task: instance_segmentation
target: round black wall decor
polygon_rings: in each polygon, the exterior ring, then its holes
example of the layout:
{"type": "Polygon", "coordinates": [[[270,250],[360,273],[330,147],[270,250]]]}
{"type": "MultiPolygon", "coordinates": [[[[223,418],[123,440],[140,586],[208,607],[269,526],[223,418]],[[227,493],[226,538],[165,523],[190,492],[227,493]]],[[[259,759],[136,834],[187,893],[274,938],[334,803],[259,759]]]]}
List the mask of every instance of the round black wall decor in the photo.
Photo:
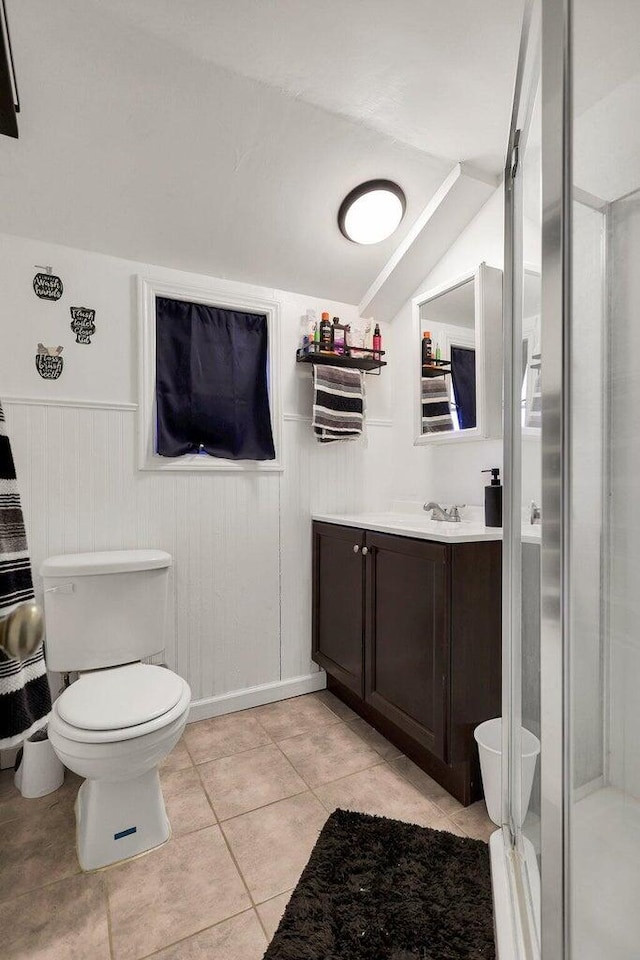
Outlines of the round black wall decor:
{"type": "Polygon", "coordinates": [[[47,272],[40,272],[35,275],[33,281],[33,288],[36,295],[41,299],[52,301],[56,301],[60,299],[63,293],[63,284],[61,278],[53,274],[50,267],[45,268],[47,272]]]}
{"type": "Polygon", "coordinates": [[[95,310],[84,307],[72,307],[70,309],[72,320],[70,325],[72,330],[76,336],[76,343],[83,344],[91,344],[91,337],[95,332],[95,310]]]}
{"type": "Polygon", "coordinates": [[[61,355],[63,348],[61,345],[54,348],[44,346],[42,343],[38,343],[35,359],[36,368],[39,374],[43,379],[50,380],[55,380],[59,378],[63,369],[64,361],[61,355]]]}

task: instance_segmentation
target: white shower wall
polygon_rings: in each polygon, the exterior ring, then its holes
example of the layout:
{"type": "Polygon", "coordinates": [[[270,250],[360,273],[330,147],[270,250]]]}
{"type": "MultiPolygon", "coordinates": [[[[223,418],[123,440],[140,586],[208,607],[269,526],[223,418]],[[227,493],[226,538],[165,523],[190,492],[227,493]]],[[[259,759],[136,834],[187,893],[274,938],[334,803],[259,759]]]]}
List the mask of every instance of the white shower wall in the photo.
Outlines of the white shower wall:
{"type": "Polygon", "coordinates": [[[610,650],[609,708],[610,726],[609,749],[609,778],[611,784],[636,798],[640,798],[640,751],[637,746],[640,727],[640,589],[640,497],[638,492],[640,471],[640,322],[640,275],[638,268],[640,253],[640,191],[636,193],[611,205],[610,217],[610,366],[611,374],[610,423],[610,573],[609,606],[610,650]]]}

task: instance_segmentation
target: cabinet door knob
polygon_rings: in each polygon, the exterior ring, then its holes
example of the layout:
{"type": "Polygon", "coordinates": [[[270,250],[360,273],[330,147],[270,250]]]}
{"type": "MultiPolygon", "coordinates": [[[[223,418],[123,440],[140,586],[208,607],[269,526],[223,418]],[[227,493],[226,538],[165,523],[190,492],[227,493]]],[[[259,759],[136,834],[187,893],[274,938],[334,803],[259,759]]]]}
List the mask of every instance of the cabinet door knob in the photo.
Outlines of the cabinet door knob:
{"type": "Polygon", "coordinates": [[[367,555],[369,551],[367,547],[365,545],[362,549],[362,554],[366,556],[367,555]]]}
{"type": "Polygon", "coordinates": [[[360,548],[358,544],[354,544],[353,548],[353,552],[357,554],[359,552],[360,548]]]}

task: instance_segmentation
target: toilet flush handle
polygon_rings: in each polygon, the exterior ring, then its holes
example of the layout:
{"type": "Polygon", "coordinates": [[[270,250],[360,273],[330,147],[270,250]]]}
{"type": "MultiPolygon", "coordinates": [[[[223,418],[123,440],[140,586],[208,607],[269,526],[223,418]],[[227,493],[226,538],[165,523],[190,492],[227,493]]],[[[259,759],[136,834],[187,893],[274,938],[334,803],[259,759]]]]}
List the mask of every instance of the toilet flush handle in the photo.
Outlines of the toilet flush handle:
{"type": "Polygon", "coordinates": [[[44,592],[47,593],[53,593],[70,594],[75,592],[75,584],[72,582],[67,582],[54,587],[47,588],[44,592]]]}

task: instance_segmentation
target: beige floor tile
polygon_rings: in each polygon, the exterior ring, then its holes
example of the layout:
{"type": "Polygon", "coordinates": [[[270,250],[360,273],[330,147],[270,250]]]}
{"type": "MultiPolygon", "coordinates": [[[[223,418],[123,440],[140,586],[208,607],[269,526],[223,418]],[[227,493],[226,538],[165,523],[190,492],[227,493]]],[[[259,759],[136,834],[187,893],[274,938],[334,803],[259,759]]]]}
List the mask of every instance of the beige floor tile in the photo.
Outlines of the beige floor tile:
{"type": "Polygon", "coordinates": [[[283,914],[293,891],[290,890],[282,894],[257,906],[257,910],[270,942],[273,937],[278,927],[283,914]]]}
{"type": "Polygon", "coordinates": [[[255,902],[262,902],[294,887],[310,855],[327,815],[319,801],[309,792],[276,803],[224,822],[222,828],[228,840],[255,902]]]}
{"type": "Polygon", "coordinates": [[[161,770],[161,784],[168,816],[171,824],[173,835],[178,836],[215,823],[216,819],[195,767],[191,767],[170,772],[161,770]]]}
{"type": "Polygon", "coordinates": [[[187,726],[184,738],[191,757],[196,764],[235,754],[271,742],[270,738],[256,718],[246,711],[192,723],[187,726]]]}
{"type": "Polygon", "coordinates": [[[108,931],[107,908],[103,876],[98,874],[87,874],[49,885],[35,892],[0,904],[0,954],[4,960],[110,960],[108,931]]]}
{"type": "Polygon", "coordinates": [[[280,741],[279,745],[296,769],[308,784],[313,787],[361,770],[381,762],[381,756],[345,723],[340,723],[320,728],[316,732],[280,741]]]}
{"type": "Polygon", "coordinates": [[[266,945],[265,935],[253,909],[238,915],[153,955],[153,960],[262,960],[266,945]]]}
{"type": "Polygon", "coordinates": [[[397,759],[390,761],[390,765],[415,786],[421,793],[435,804],[445,813],[450,816],[464,809],[463,805],[450,794],[438,783],[421,769],[407,757],[403,756],[397,759]]]}
{"type": "Polygon", "coordinates": [[[13,781],[13,771],[2,771],[0,778],[0,824],[20,817],[41,816],[45,811],[57,807],[65,807],[72,808],[79,788],[82,782],[81,778],[67,770],[65,774],[65,780],[61,787],[57,790],[41,798],[25,799],[16,788],[13,781]]]}
{"type": "Polygon", "coordinates": [[[382,764],[315,789],[316,794],[329,811],[339,808],[388,817],[429,827],[459,832],[448,818],[432,803],[387,764],[382,764]]]}
{"type": "Polygon", "coordinates": [[[169,755],[163,762],[160,767],[161,772],[172,772],[189,768],[192,764],[192,760],[187,749],[184,736],[183,735],[169,755]]]}
{"type": "Polygon", "coordinates": [[[341,720],[348,722],[357,718],[359,715],[329,690],[320,690],[311,695],[326,706],[341,720]]]}
{"type": "Polygon", "coordinates": [[[223,758],[200,765],[198,770],[219,819],[224,820],[265,805],[305,791],[306,785],[276,745],[270,744],[229,757],[223,758]]]}
{"type": "Polygon", "coordinates": [[[105,874],[109,898],[114,960],[136,960],[244,910],[250,906],[250,901],[218,827],[211,827],[174,839],[157,850],[145,856],[111,868],[105,874]]]}
{"type": "Polygon", "coordinates": [[[402,756],[402,751],[399,749],[362,718],[358,718],[349,723],[349,727],[354,731],[385,760],[391,760],[402,756]]]}
{"type": "Polygon", "coordinates": [[[68,877],[81,872],[76,855],[75,832],[75,818],[72,803],[60,803],[41,811],[35,816],[26,816],[0,825],[0,901],[14,897],[48,883],[68,877]]]}
{"type": "Polygon", "coordinates": [[[488,842],[491,835],[498,827],[489,819],[483,799],[458,812],[452,817],[457,826],[463,830],[465,834],[471,837],[488,842]]]}
{"type": "Polygon", "coordinates": [[[277,702],[254,708],[251,712],[260,722],[267,732],[277,741],[290,737],[314,731],[319,727],[339,722],[338,716],[312,695],[306,695],[277,702]]]}

